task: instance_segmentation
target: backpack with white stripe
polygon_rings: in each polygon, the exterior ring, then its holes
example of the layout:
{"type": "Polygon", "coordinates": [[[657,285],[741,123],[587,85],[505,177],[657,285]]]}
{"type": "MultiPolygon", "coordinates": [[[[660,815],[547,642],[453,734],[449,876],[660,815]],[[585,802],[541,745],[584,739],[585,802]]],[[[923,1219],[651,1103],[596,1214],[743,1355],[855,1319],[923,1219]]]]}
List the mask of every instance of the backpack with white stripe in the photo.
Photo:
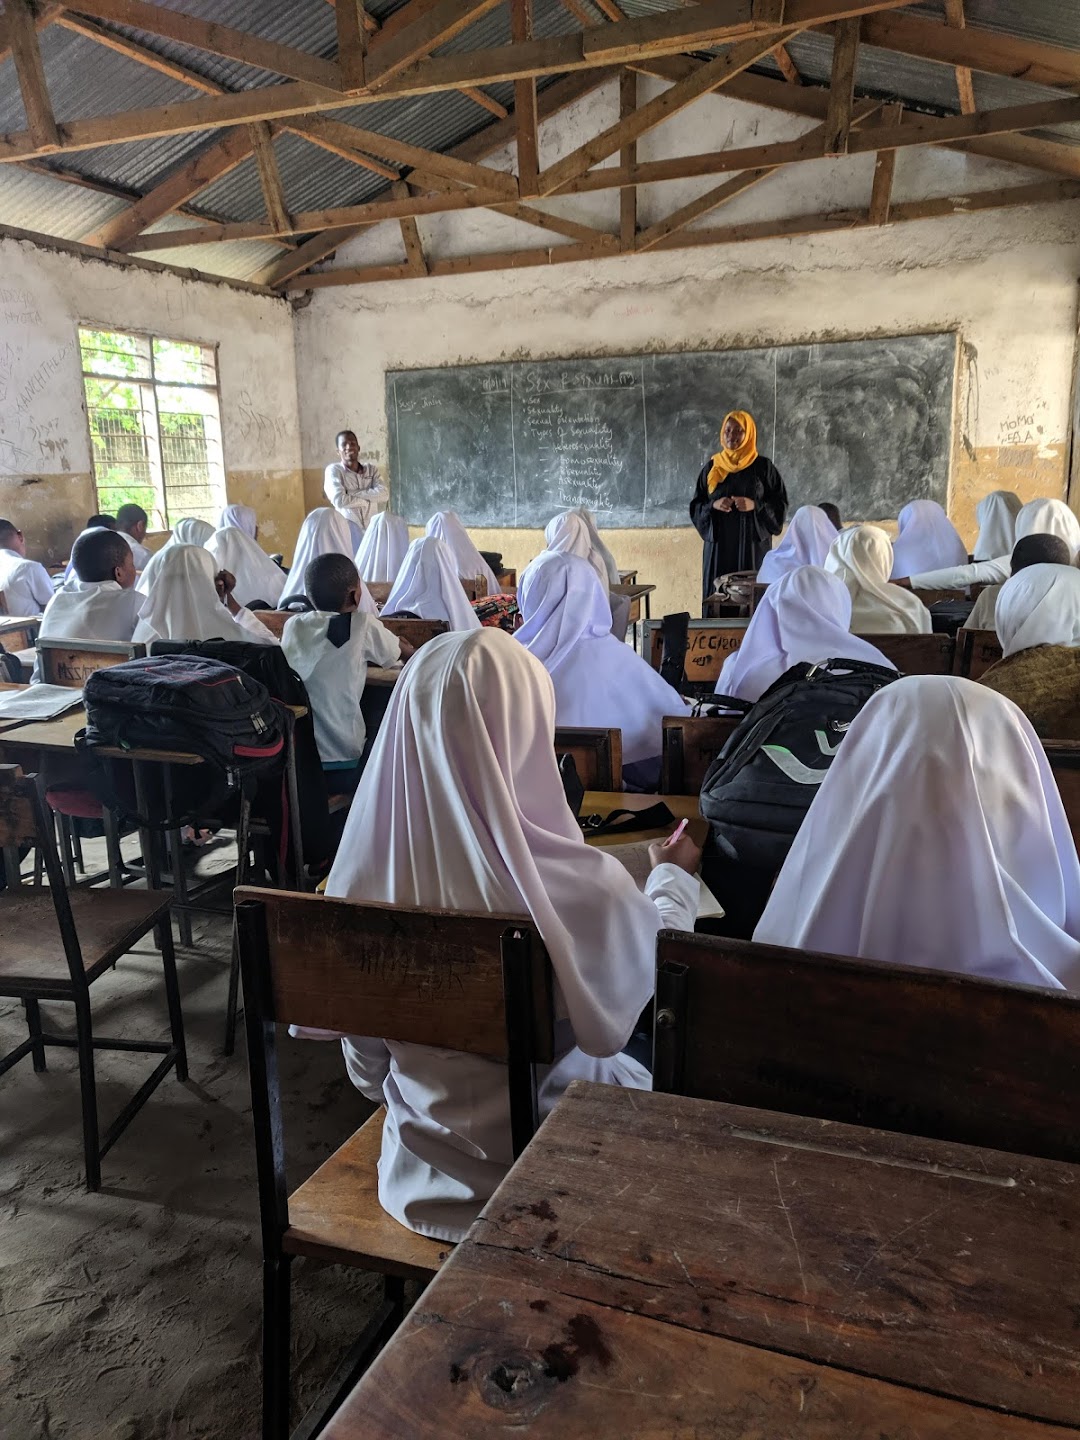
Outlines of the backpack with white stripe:
{"type": "MultiPolygon", "coordinates": [[[[816,665],[803,663],[789,669],[753,704],[710,766],[703,781],[700,800],[701,813],[711,824],[711,847],[717,856],[772,872],[779,871],[805,815],[853,719],[872,695],[899,677],[893,669],[847,659],[832,659],[816,665]]],[[[745,702],[716,697],[721,706],[746,709],[745,702]]]]}

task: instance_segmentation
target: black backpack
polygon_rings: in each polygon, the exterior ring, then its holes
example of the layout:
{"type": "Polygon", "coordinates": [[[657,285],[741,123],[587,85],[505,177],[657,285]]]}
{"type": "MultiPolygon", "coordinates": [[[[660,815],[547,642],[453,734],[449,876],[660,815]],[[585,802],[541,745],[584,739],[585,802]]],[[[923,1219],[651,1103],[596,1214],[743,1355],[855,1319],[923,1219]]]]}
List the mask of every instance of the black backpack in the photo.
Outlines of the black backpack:
{"type": "Polygon", "coordinates": [[[88,762],[90,785],[106,805],[147,826],[221,819],[242,790],[250,796],[261,778],[284,773],[288,713],[272,700],[265,686],[232,666],[195,656],[163,656],[136,659],[94,672],[83,687],[87,721],[75,743],[88,762]],[[102,747],[161,750],[199,754],[205,763],[196,767],[172,767],[172,806],[166,804],[163,767],[148,768],[144,806],[137,803],[132,767],[123,763],[112,765],[94,752],[102,747]]]}
{"type": "MultiPolygon", "coordinates": [[[[854,718],[873,694],[899,677],[895,670],[853,660],[835,659],[814,665],[805,662],[789,669],[752,705],[706,773],[700,796],[701,814],[710,821],[712,848],[720,857],[774,873],[779,870],[838,747],[854,718]]],[[[742,709],[746,703],[718,697],[723,705],[742,709]]]]}

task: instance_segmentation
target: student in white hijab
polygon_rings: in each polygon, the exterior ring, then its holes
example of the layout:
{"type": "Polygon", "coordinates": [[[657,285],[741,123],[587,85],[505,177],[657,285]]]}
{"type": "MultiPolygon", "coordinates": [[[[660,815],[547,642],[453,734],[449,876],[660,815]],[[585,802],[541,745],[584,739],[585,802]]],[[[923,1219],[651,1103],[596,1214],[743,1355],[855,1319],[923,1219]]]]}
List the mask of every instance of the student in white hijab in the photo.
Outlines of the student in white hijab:
{"type": "Polygon", "coordinates": [[[546,551],[574,556],[588,561],[598,576],[606,594],[610,593],[610,585],[606,562],[594,546],[588,525],[580,511],[572,510],[555,515],[545,528],[546,551]]]}
{"type": "MultiPolygon", "coordinates": [[[[1011,570],[1013,579],[1030,566],[1040,564],[1072,566],[1074,562],[1070,545],[1059,536],[1048,534],[1029,534],[1016,542],[1011,557],[1011,570]]],[[[964,623],[965,629],[991,631],[996,628],[996,603],[1003,586],[993,585],[984,588],[964,623]]]]}
{"type": "Polygon", "coordinates": [[[1080,864],[1053,774],[1034,730],[1016,706],[977,683],[955,677],[919,676],[901,679],[875,694],[855,719],[799,830],[754,935],[755,941],[1056,988],[1080,989],[1080,864]]]}
{"type": "MultiPolygon", "coordinates": [[[[39,639],[124,643],[131,641],[144,599],[135,589],[136,573],[133,554],[122,536],[108,529],[93,528],[78,536],[72,551],[73,577],[47,604],[39,630],[39,639]]],[[[39,678],[38,662],[34,662],[34,680],[39,678]]]]}
{"type": "Polygon", "coordinates": [[[855,660],[895,670],[894,666],[874,646],[850,633],[852,601],[847,587],[839,577],[817,566],[802,566],[771,584],[757,607],[747,627],[740,647],[725,660],[716,684],[716,693],[755,703],[773,683],[795,665],[837,659],[855,660]]]}
{"type": "Polygon", "coordinates": [[[483,558],[455,512],[446,511],[436,513],[427,521],[426,534],[442,540],[449,548],[454,558],[460,578],[471,580],[482,577],[486,583],[488,596],[500,594],[501,588],[498,580],[490,566],[483,558]]]}
{"type": "Polygon", "coordinates": [[[576,511],[584,520],[588,529],[593,553],[603,561],[606,571],[609,585],[618,585],[621,579],[618,566],[613,555],[601,537],[593,513],[582,505],[576,511]]]}
{"type": "MultiPolygon", "coordinates": [[[[546,1114],[573,1078],[648,1089],[648,1072],[622,1052],[653,989],[656,935],[661,927],[692,929],[696,910],[698,849],[654,851],[656,866],[642,895],[618,861],[586,843],[565,800],[554,753],[555,699],[544,668],[508,635],[495,629],[436,637],[418,652],[399,680],[354,800],[326,894],[366,902],[533,917],[551,959],[555,980],[557,1059],[543,1077],[540,1113],[546,1114]]],[[[506,1067],[465,1053],[351,1036],[343,1046],[351,1080],[370,1099],[386,1106],[379,1174],[379,1201],[399,1222],[422,1234],[458,1242],[505,1175],[512,1160],[506,1067]]]]}
{"type": "Polygon", "coordinates": [[[610,607],[594,571],[586,561],[573,556],[545,552],[528,566],[519,581],[518,602],[524,624],[514,637],[545,666],[555,686],[556,720],[560,727],[619,728],[622,732],[624,778],[637,788],[654,788],[659,778],[664,716],[688,716],[693,708],[634,651],[611,634],[610,607]]]}
{"type": "Polygon", "coordinates": [[[368,525],[355,557],[355,563],[362,580],[369,583],[394,583],[409,546],[408,526],[404,519],[384,510],[375,515],[368,525]]]}
{"type": "Polygon", "coordinates": [[[257,539],[257,517],[254,508],[239,504],[227,504],[222,511],[219,520],[219,530],[233,527],[238,529],[248,536],[253,541],[257,539]]]}
{"type": "Polygon", "coordinates": [[[283,607],[290,598],[304,594],[304,578],[308,565],[319,556],[330,553],[339,553],[351,559],[355,548],[349,522],[333,508],[319,507],[309,513],[303,522],[299,532],[289,573],[279,599],[279,605],[283,607]]]}
{"type": "Polygon", "coordinates": [[[1023,503],[1013,491],[997,490],[983,497],[976,506],[976,518],[979,528],[973,555],[975,561],[991,560],[1003,555],[1010,554],[1015,543],[1015,521],[1023,503]]]}
{"type": "Polygon", "coordinates": [[[219,569],[229,572],[235,577],[234,595],[238,603],[245,606],[260,600],[271,609],[276,608],[287,578],[284,573],[245,531],[235,526],[227,526],[216,532],[204,546],[215,560],[219,569]]]}
{"type": "Polygon", "coordinates": [[[223,604],[216,585],[217,572],[214,559],[204,547],[192,545],[175,545],[164,552],[132,638],[136,642],[151,644],[156,640],[189,641],[218,639],[264,644],[278,644],[276,638],[248,611],[227,595],[223,604]]]}
{"type": "Polygon", "coordinates": [[[802,566],[822,566],[837,535],[837,529],[824,511],[816,505],[807,505],[799,508],[794,514],[783,538],[777,547],[767,552],[758,572],[758,581],[763,584],[772,583],[802,566]]]}
{"type": "Polygon", "coordinates": [[[1046,740],[1080,740],[1080,571],[1070,564],[1036,563],[1019,570],[1001,587],[996,606],[996,624],[1005,657],[981,676],[979,682],[1016,703],[1023,710],[1038,734],[1046,740]]]}
{"type": "Polygon", "coordinates": [[[382,614],[388,617],[400,612],[408,612],[423,619],[447,621],[452,630],[468,631],[481,628],[479,619],[465,594],[452,554],[445,542],[431,536],[423,536],[411,543],[391,591],[383,607],[382,614]]]}
{"type": "Polygon", "coordinates": [[[187,517],[178,521],[166,542],[161,549],[153,554],[140,573],[136,588],[144,595],[149,595],[164,556],[172,549],[179,546],[205,546],[215,532],[209,522],[194,517],[187,517]]]}
{"type": "Polygon", "coordinates": [[[893,543],[893,562],[892,579],[908,578],[912,573],[968,563],[967,548],[941,505],[931,499],[912,501],[901,510],[898,519],[898,534],[893,543]]]}
{"type": "Polygon", "coordinates": [[[931,615],[925,605],[909,591],[888,582],[892,567],[892,545],[887,533],[878,527],[862,524],[840,532],[835,538],[824,567],[830,573],[838,575],[847,587],[852,599],[851,629],[858,635],[890,633],[930,634],[932,629],[931,615]]]}
{"type": "Polygon", "coordinates": [[[1011,571],[1011,554],[1015,542],[1034,534],[1055,534],[1069,543],[1074,562],[1080,549],[1080,523],[1069,507],[1059,499],[1038,498],[1022,506],[1016,515],[1013,542],[998,555],[966,565],[911,575],[910,580],[912,588],[921,590],[964,589],[974,584],[999,585],[1009,578],[1011,571]]]}

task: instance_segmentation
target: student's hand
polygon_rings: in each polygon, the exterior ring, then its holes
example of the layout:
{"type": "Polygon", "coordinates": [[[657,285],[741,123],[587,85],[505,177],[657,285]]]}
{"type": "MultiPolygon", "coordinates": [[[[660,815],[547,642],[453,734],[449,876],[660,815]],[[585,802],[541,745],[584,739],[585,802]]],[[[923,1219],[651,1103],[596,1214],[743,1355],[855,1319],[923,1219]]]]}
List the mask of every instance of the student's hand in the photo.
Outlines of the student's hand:
{"type": "Polygon", "coordinates": [[[409,659],[415,652],[415,646],[410,642],[403,638],[399,638],[400,652],[400,657],[403,662],[409,659]]]}
{"type": "Polygon", "coordinates": [[[748,513],[756,510],[756,503],[752,498],[744,496],[732,497],[732,505],[739,511],[743,513],[748,513]]]}
{"type": "Polygon", "coordinates": [[[696,842],[689,831],[685,831],[673,844],[671,839],[655,842],[649,846],[650,859],[654,869],[659,865],[667,863],[676,865],[692,875],[698,873],[704,848],[696,842]]]}
{"type": "Polygon", "coordinates": [[[891,580],[890,583],[899,587],[911,591],[912,589],[911,581],[909,577],[905,577],[891,580]]]}
{"type": "Polygon", "coordinates": [[[215,576],[214,584],[220,599],[224,604],[234,589],[236,584],[236,578],[232,573],[222,569],[215,576]]]}
{"type": "Polygon", "coordinates": [[[729,513],[732,508],[732,499],[726,495],[717,499],[712,502],[712,508],[723,513],[729,513]]]}

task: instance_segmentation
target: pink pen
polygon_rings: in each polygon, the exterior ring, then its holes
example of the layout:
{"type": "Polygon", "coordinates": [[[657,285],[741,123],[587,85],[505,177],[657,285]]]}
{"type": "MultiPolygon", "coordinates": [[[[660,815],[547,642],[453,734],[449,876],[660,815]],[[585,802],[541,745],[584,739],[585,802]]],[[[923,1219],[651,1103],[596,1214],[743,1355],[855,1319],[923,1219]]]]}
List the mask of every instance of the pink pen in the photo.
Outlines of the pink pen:
{"type": "Polygon", "coordinates": [[[679,824],[677,828],[669,838],[666,844],[670,846],[675,844],[680,838],[688,826],[689,820],[684,818],[679,824]]]}

